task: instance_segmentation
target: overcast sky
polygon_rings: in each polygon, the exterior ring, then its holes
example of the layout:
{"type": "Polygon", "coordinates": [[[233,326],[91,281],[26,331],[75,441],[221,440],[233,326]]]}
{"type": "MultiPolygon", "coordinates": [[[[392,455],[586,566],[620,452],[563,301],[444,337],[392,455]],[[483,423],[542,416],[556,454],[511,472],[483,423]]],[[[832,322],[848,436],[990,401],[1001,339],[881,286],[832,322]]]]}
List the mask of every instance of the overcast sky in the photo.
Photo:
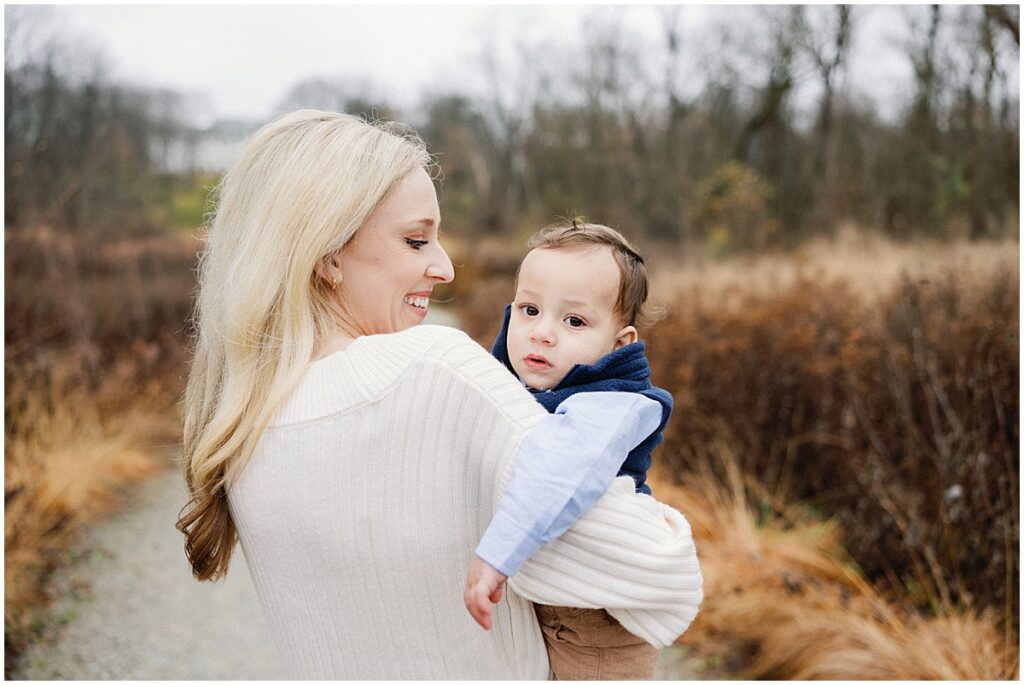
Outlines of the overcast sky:
{"type": "MultiPolygon", "coordinates": [[[[480,54],[490,48],[507,49],[522,35],[554,45],[580,45],[584,19],[597,15],[621,25],[637,39],[664,44],[659,32],[660,10],[652,6],[402,5],[324,5],[302,6],[258,5],[108,5],[104,6],[66,5],[11,8],[8,4],[4,14],[20,11],[43,17],[46,29],[107,55],[114,79],[163,86],[202,96],[210,118],[265,118],[293,84],[310,77],[345,77],[373,84],[375,94],[400,107],[413,105],[423,90],[467,89],[482,75],[480,54]]],[[[899,48],[900,8],[857,7],[851,83],[882,104],[902,100],[911,80],[910,64],[899,48]]],[[[684,37],[690,42],[701,40],[714,12],[743,12],[746,8],[705,8],[687,5],[683,10],[684,37]]],[[[537,54],[539,63],[560,53],[537,54]]]]}
{"type": "MultiPolygon", "coordinates": [[[[263,117],[294,83],[306,78],[344,76],[370,82],[391,100],[414,100],[420,89],[462,83],[473,75],[486,41],[512,39],[517,32],[547,30],[551,36],[575,36],[582,18],[596,9],[592,6],[398,5],[330,5],[108,6],[62,5],[27,9],[52,15],[54,29],[72,39],[101,46],[110,55],[117,74],[128,80],[208,93],[219,116],[263,117]]],[[[648,33],[657,27],[658,14],[650,7],[634,7],[619,11],[628,24],[648,33]]],[[[700,15],[700,9],[692,6],[687,15],[700,15]]]]}

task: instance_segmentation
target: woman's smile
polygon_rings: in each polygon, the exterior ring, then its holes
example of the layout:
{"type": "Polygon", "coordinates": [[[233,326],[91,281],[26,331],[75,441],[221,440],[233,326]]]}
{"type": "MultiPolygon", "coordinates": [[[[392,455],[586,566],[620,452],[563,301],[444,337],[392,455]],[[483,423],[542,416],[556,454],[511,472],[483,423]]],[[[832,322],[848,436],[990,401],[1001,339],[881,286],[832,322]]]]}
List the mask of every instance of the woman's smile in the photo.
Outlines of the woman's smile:
{"type": "Polygon", "coordinates": [[[403,298],[404,303],[410,307],[417,315],[426,316],[429,304],[430,291],[423,291],[425,292],[410,293],[403,298]]]}

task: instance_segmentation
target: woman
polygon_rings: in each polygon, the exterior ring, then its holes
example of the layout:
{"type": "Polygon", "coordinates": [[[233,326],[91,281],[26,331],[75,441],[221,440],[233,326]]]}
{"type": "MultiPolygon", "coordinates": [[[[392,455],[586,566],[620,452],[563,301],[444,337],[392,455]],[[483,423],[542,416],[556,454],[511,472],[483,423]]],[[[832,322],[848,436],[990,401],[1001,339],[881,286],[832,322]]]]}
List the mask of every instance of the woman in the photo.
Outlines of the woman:
{"type": "Polygon", "coordinates": [[[482,632],[462,606],[462,578],[475,546],[491,517],[525,435],[547,414],[495,359],[458,330],[417,324],[425,316],[433,286],[453,279],[452,264],[436,238],[440,219],[427,151],[416,137],[394,124],[369,124],[346,115],[306,110],[281,117],[258,132],[220,186],[219,205],[200,264],[194,359],[186,394],[185,469],[192,498],[178,522],[195,577],[205,581],[225,574],[235,540],[241,544],[271,631],[287,668],[300,678],[479,679],[532,679],[548,677],[547,657],[530,600],[562,605],[611,607],[633,633],[663,645],[681,632],[700,599],[699,574],[678,567],[695,560],[687,524],[663,505],[613,488],[576,525],[524,566],[494,613],[492,630],[482,632]]]}

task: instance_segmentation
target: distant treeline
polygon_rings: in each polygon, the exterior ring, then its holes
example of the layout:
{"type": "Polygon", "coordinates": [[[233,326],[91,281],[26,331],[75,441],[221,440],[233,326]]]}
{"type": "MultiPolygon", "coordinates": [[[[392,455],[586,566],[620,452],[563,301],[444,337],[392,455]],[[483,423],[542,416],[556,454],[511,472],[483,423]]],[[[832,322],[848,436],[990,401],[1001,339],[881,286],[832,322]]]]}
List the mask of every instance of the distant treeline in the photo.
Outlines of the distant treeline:
{"type": "MultiPolygon", "coordinates": [[[[880,229],[896,237],[987,237],[1016,230],[1019,211],[1019,95],[1011,85],[1019,58],[1019,7],[979,6],[916,6],[885,10],[904,24],[899,48],[914,77],[884,117],[873,100],[850,86],[849,65],[873,6],[718,8],[706,41],[689,45],[681,7],[662,7],[660,39],[640,41],[613,22],[589,22],[579,49],[554,45],[524,46],[512,60],[485,52],[478,72],[491,87],[470,95],[454,82],[449,89],[423,96],[416,112],[403,112],[348,79],[314,79],[294,85],[277,109],[311,106],[401,119],[415,126],[438,157],[444,178],[441,187],[446,229],[464,235],[524,233],[567,213],[580,213],[648,239],[695,243],[714,253],[792,245],[848,220],[880,229]],[[798,90],[813,83],[814,102],[796,101],[798,90]]],[[[147,207],[172,191],[156,172],[155,160],[171,141],[197,135],[185,122],[184,96],[170,91],[131,89],[105,81],[102,70],[83,70],[56,47],[14,64],[5,61],[6,221],[17,223],[44,220],[78,228],[102,224],[126,226],[155,216],[147,207]]]]}
{"type": "MultiPolygon", "coordinates": [[[[180,115],[181,96],[174,91],[141,88],[111,82],[99,56],[79,54],[72,46],[56,41],[50,41],[18,60],[5,54],[5,223],[9,226],[47,225],[53,228],[117,233],[151,227],[153,208],[164,199],[166,179],[160,179],[154,156],[161,142],[188,133],[180,115]]],[[[8,15],[5,21],[6,46],[35,29],[8,15]]]]}

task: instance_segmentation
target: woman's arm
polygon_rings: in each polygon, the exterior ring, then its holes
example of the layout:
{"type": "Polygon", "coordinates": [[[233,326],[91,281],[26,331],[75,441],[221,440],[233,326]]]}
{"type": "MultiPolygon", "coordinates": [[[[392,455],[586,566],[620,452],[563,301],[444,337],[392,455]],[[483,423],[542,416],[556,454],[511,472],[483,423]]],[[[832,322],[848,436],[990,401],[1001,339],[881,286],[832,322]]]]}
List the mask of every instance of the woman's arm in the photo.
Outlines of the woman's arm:
{"type": "Polygon", "coordinates": [[[703,580],[689,524],[678,511],[650,497],[635,494],[632,478],[622,477],[616,479],[607,493],[563,535],[538,551],[509,582],[511,590],[536,603],[606,609],[629,631],[659,648],[669,645],[685,630],[696,616],[703,597],[703,580]]]}
{"type": "Polygon", "coordinates": [[[543,545],[559,536],[608,489],[629,452],[656,430],[663,416],[660,403],[636,393],[620,392],[588,392],[573,395],[560,404],[555,412],[540,421],[529,431],[518,452],[509,485],[499,503],[496,513],[476,550],[478,556],[506,576],[514,575],[525,560],[543,545]]]}
{"type": "Polygon", "coordinates": [[[470,614],[484,629],[490,629],[492,606],[500,601],[505,580],[518,571],[523,562],[545,544],[563,533],[608,490],[628,453],[658,428],[662,415],[661,404],[636,393],[616,392],[588,392],[571,396],[531,429],[524,440],[514,464],[511,480],[469,566],[464,592],[464,602],[470,614]]]}
{"type": "MultiPolygon", "coordinates": [[[[696,615],[702,596],[702,579],[689,525],[680,513],[650,497],[636,494],[632,478],[621,477],[568,531],[536,552],[509,583],[513,591],[531,601],[548,604],[607,608],[627,629],[656,646],[666,646],[682,633],[696,615]]],[[[485,529],[511,479],[513,463],[528,432],[547,414],[503,366],[465,336],[445,338],[446,349],[437,351],[466,396],[465,405],[473,408],[472,418],[467,418],[467,435],[458,448],[467,450],[466,459],[481,469],[477,480],[466,484],[480,487],[483,506],[492,487],[490,509],[481,531],[485,529]]]]}

